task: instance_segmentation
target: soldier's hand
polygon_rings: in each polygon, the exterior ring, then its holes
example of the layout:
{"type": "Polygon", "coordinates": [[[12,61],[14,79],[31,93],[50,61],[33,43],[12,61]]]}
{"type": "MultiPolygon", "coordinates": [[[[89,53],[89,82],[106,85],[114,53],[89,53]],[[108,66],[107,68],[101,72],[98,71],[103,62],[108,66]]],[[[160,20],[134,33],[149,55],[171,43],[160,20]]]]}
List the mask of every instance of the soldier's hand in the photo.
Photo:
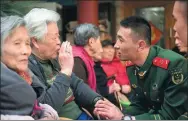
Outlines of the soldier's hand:
{"type": "Polygon", "coordinates": [[[123,113],[120,111],[118,107],[117,107],[113,104],[107,100],[99,100],[96,104],[95,106],[94,113],[105,119],[112,120],[121,120],[122,116],[123,118],[123,113]]]}
{"type": "Polygon", "coordinates": [[[109,92],[110,94],[115,92],[119,92],[121,89],[120,85],[117,83],[113,83],[113,84],[109,86],[109,92]]]}
{"type": "Polygon", "coordinates": [[[69,76],[72,74],[73,64],[74,66],[74,61],[72,51],[72,45],[71,47],[70,42],[66,41],[67,42],[63,42],[60,49],[59,54],[59,58],[58,56],[59,63],[61,67],[61,73],[63,73],[69,76]]]}

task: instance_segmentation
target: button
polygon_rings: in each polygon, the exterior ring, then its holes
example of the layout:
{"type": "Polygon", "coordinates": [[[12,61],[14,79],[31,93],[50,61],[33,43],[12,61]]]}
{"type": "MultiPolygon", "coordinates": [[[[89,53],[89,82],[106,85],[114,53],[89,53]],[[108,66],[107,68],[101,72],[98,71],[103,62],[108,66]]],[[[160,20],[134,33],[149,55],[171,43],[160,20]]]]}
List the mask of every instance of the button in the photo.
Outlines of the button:
{"type": "Polygon", "coordinates": [[[135,95],[138,96],[138,94],[135,95]]]}
{"type": "Polygon", "coordinates": [[[161,100],[159,99],[158,97],[157,101],[161,100]]]}
{"type": "Polygon", "coordinates": [[[146,92],[143,93],[146,95],[146,92]]]}

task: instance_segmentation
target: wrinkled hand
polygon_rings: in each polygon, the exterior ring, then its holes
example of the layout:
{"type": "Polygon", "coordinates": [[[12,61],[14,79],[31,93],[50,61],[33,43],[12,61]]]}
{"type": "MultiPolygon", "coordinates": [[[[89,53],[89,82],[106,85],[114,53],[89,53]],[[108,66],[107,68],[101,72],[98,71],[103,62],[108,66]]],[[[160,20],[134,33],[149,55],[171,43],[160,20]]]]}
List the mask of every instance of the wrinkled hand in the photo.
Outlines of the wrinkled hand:
{"type": "Polygon", "coordinates": [[[39,120],[58,120],[59,118],[58,114],[57,113],[51,106],[47,104],[43,104],[39,103],[40,107],[42,107],[42,109],[44,112],[44,117],[41,119],[39,120]]]}
{"type": "Polygon", "coordinates": [[[95,115],[99,115],[101,117],[108,120],[121,120],[122,116],[123,118],[123,113],[118,109],[120,108],[118,108],[113,104],[107,100],[105,98],[104,102],[103,100],[99,100],[96,104],[95,106],[94,113],[95,115]]]}
{"type": "Polygon", "coordinates": [[[113,84],[109,86],[109,92],[110,94],[115,92],[119,92],[121,89],[120,85],[117,83],[113,83],[113,84]]]}
{"type": "Polygon", "coordinates": [[[70,42],[66,41],[67,42],[63,42],[60,49],[59,54],[59,58],[58,56],[60,67],[61,65],[61,73],[63,73],[69,76],[72,74],[72,70],[74,65],[74,61],[72,51],[72,45],[71,47],[70,42]]]}

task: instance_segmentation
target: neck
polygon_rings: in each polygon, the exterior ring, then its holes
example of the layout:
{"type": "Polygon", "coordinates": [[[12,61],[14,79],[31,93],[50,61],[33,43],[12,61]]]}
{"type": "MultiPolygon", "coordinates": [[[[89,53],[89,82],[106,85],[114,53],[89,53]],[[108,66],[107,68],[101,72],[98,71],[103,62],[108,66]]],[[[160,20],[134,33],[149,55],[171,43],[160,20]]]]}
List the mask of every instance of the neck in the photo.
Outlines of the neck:
{"type": "Polygon", "coordinates": [[[140,67],[143,65],[144,65],[145,62],[149,54],[150,47],[145,48],[142,52],[138,53],[138,56],[133,60],[132,61],[133,63],[140,67]]]}

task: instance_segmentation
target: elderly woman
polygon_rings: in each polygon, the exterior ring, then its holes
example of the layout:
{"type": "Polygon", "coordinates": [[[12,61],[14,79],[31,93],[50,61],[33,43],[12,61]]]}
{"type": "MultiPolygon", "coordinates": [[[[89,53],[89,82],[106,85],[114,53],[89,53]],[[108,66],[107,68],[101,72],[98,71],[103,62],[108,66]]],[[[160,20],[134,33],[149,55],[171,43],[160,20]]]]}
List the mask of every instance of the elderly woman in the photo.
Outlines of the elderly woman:
{"type": "Polygon", "coordinates": [[[2,70],[1,77],[2,84],[1,87],[1,96],[2,98],[1,103],[4,104],[0,106],[1,114],[1,118],[5,120],[10,119],[29,120],[40,119],[44,119],[57,120],[58,118],[57,112],[50,106],[46,104],[39,104],[37,101],[37,96],[31,85],[33,81],[32,77],[34,76],[28,69],[28,57],[30,56],[31,52],[30,41],[27,30],[25,27],[25,23],[23,19],[17,16],[9,16],[5,17],[1,17],[1,50],[2,48],[1,55],[1,72],[2,70]]]}
{"type": "Polygon", "coordinates": [[[73,50],[74,60],[75,64],[74,65],[73,71],[79,78],[83,79],[85,83],[89,85],[89,86],[92,90],[96,91],[96,80],[94,68],[94,59],[98,58],[101,59],[102,54],[103,50],[100,41],[100,36],[98,27],[92,24],[90,24],[84,23],[86,24],[81,24],[75,28],[74,35],[74,42],[75,46],[73,46],[73,50]]]}

